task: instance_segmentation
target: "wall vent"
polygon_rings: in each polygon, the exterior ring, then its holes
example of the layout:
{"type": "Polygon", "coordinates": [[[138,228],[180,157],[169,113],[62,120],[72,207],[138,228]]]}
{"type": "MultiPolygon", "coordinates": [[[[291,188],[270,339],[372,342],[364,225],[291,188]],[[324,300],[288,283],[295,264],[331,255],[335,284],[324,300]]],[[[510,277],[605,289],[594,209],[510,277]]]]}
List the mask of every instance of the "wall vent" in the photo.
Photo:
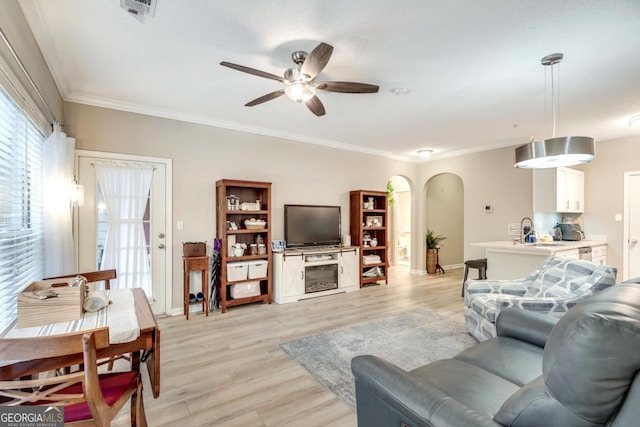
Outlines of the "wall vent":
{"type": "Polygon", "coordinates": [[[146,20],[154,17],[157,3],[157,0],[120,0],[120,4],[121,8],[128,12],[132,16],[144,23],[146,20]]]}

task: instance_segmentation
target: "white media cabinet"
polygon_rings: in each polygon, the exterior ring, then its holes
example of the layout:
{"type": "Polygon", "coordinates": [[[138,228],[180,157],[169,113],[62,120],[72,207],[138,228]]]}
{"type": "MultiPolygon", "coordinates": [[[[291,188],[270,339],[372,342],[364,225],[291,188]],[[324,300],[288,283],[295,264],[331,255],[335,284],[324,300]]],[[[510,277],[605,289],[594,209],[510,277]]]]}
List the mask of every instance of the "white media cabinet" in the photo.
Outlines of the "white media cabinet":
{"type": "Polygon", "coordinates": [[[274,284],[273,291],[274,301],[279,304],[291,302],[339,293],[347,292],[359,289],[359,248],[353,246],[319,249],[294,249],[277,252],[273,252],[273,274],[274,284]]]}

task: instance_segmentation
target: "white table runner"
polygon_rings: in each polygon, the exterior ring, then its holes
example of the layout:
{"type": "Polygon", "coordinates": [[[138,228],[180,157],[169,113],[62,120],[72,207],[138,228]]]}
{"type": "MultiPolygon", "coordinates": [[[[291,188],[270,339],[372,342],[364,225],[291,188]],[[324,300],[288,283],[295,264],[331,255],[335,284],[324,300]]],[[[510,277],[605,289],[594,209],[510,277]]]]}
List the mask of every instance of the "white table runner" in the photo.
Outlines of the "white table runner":
{"type": "Polygon", "coordinates": [[[118,344],[133,341],[140,336],[140,330],[135,311],[135,303],[133,295],[130,289],[114,289],[107,292],[111,303],[104,309],[93,312],[85,312],[79,320],[49,324],[35,327],[21,328],[14,327],[5,334],[5,338],[23,338],[63,334],[105,327],[109,327],[109,344],[118,344]]]}

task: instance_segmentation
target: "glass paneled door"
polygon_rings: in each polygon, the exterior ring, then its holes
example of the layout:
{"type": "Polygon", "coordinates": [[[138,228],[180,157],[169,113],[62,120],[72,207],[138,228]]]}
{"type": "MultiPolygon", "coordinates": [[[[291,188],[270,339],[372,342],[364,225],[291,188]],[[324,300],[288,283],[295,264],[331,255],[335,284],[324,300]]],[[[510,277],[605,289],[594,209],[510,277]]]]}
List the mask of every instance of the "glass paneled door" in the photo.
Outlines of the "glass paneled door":
{"type": "Polygon", "coordinates": [[[84,185],[85,197],[84,206],[78,208],[77,235],[79,272],[115,268],[119,277],[111,287],[142,287],[150,298],[154,314],[165,314],[171,309],[166,305],[171,302],[170,275],[170,254],[167,249],[171,247],[167,233],[167,175],[167,166],[165,162],[142,158],[138,156],[113,155],[105,153],[82,152],[78,157],[78,180],[84,185]],[[150,177],[150,182],[140,183],[143,178],[130,177],[129,171],[146,170],[150,177]]]}

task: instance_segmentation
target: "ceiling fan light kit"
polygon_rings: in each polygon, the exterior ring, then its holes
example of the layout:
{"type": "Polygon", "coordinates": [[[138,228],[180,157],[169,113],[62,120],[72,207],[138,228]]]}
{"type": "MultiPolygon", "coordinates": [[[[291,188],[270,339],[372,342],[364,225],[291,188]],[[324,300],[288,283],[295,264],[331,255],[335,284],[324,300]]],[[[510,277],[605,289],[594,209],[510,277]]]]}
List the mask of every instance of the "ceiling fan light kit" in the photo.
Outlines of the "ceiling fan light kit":
{"type": "Polygon", "coordinates": [[[595,141],[592,137],[578,136],[556,137],[557,109],[553,70],[553,66],[562,61],[563,53],[553,53],[542,58],[541,63],[551,68],[552,102],[552,138],[541,140],[535,140],[515,148],[515,167],[532,169],[543,168],[551,168],[576,165],[592,161],[595,157],[595,141]]]}
{"type": "Polygon", "coordinates": [[[287,96],[291,99],[299,103],[306,102],[316,94],[316,88],[304,82],[295,82],[284,89],[287,96]]]}
{"type": "Polygon", "coordinates": [[[290,57],[297,67],[285,70],[283,77],[244,66],[223,61],[220,65],[250,74],[269,79],[279,81],[287,86],[283,89],[267,94],[248,102],[245,106],[251,107],[279,97],[285,94],[291,99],[299,103],[303,103],[317,116],[325,116],[325,109],[320,99],[316,96],[317,90],[346,93],[377,93],[380,88],[376,85],[352,82],[331,81],[325,82],[316,82],[315,79],[327,64],[334,48],[326,43],[321,43],[309,53],[302,51],[294,51],[290,57]]]}
{"type": "Polygon", "coordinates": [[[409,91],[407,88],[393,88],[392,90],[391,88],[391,93],[395,94],[393,95],[401,96],[408,95],[409,91]]]}

